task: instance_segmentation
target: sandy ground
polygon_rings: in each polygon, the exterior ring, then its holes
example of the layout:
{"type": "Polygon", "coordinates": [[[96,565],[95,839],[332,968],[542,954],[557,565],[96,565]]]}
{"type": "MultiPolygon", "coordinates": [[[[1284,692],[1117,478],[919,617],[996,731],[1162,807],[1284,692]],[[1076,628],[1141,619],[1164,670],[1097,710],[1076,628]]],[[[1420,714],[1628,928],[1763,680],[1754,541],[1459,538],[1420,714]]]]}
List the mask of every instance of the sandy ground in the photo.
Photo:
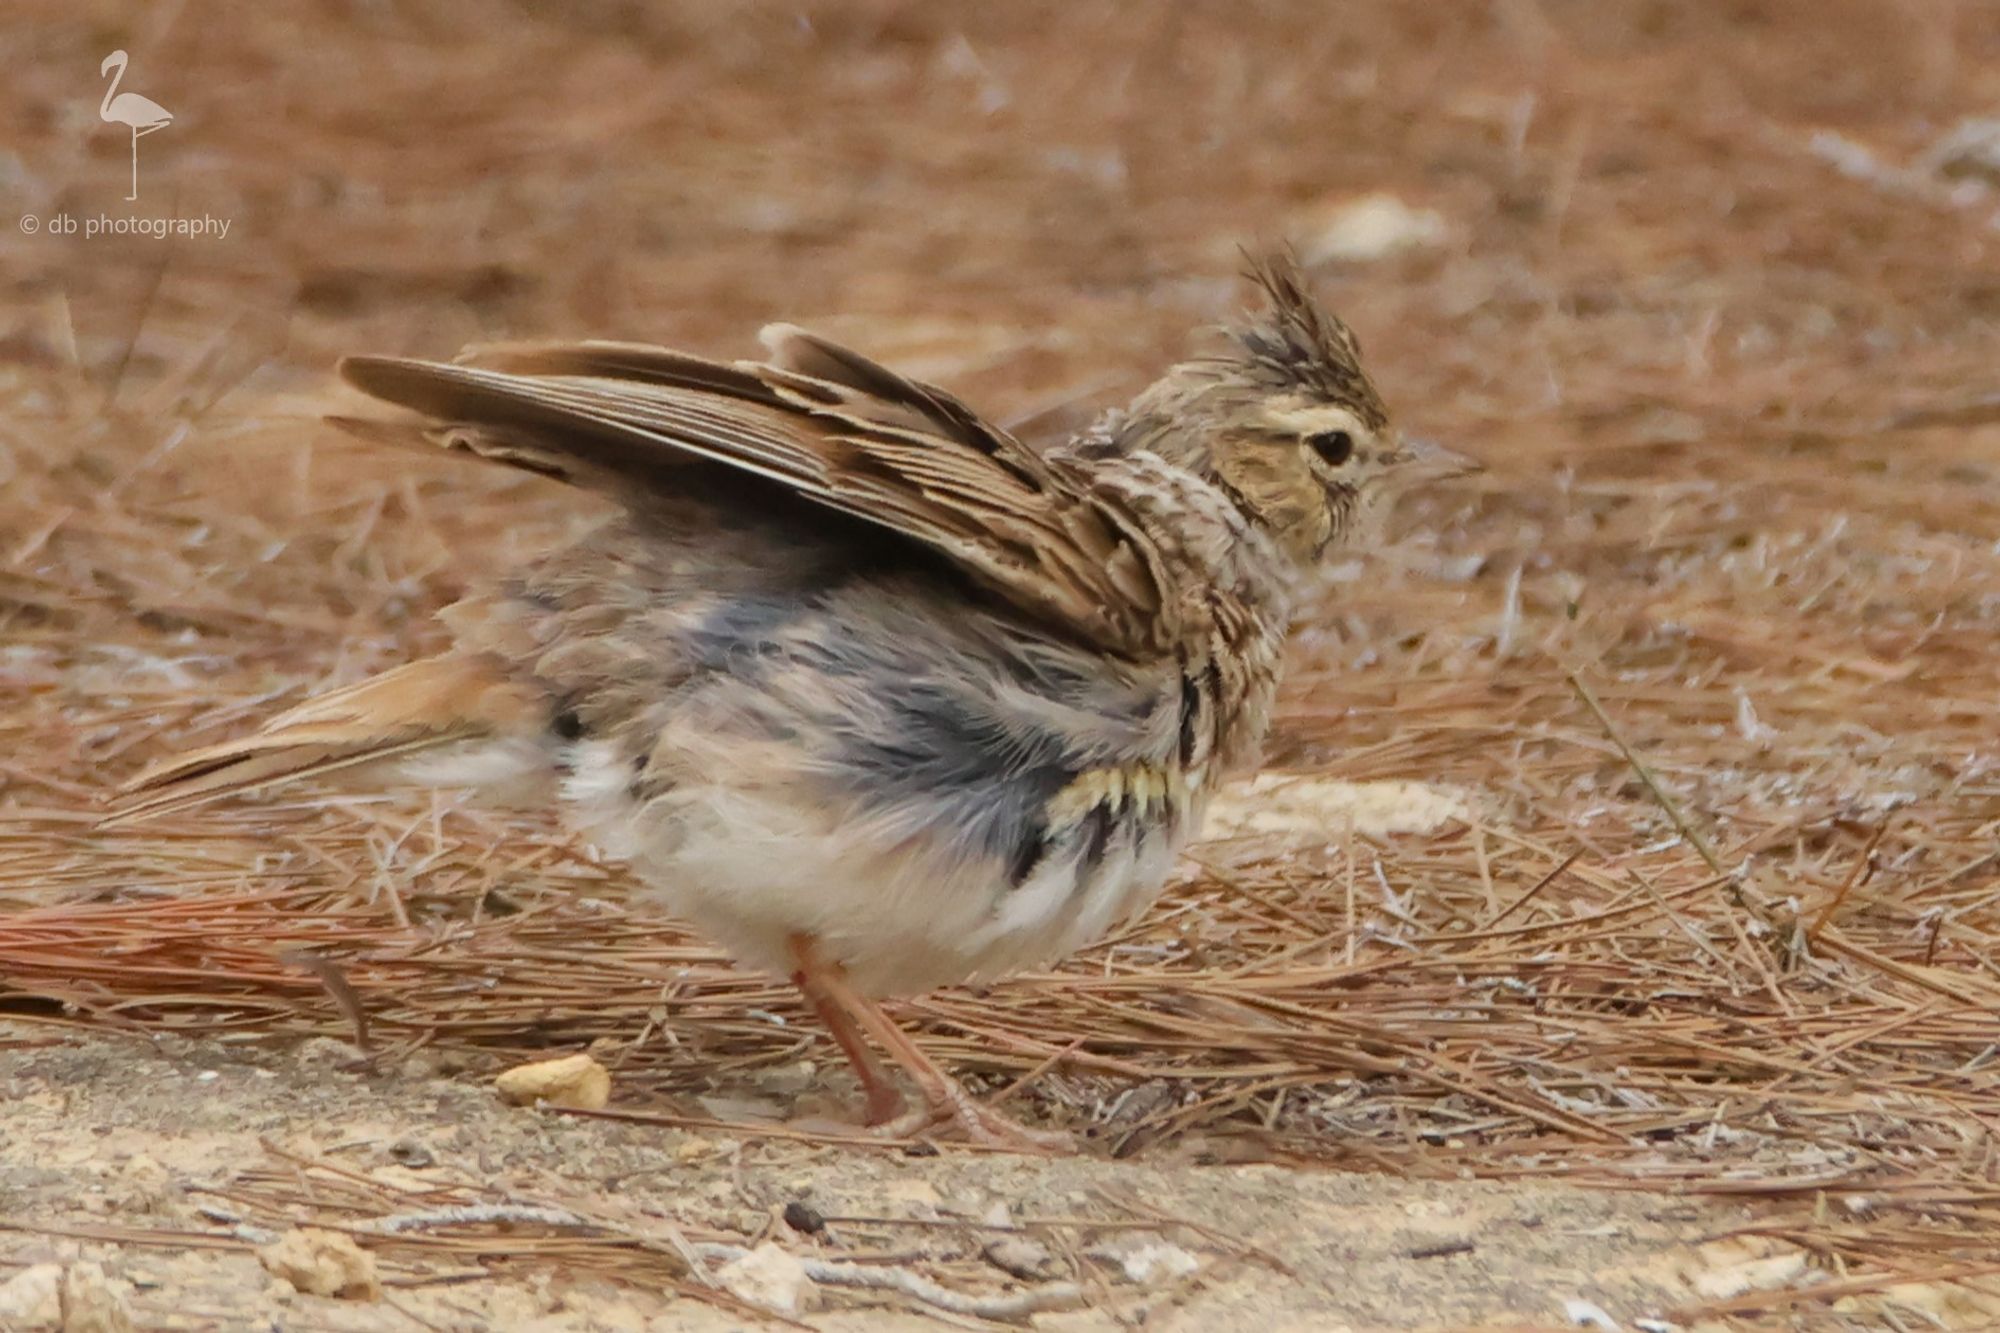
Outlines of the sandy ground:
{"type": "MultiPolygon", "coordinates": [[[[736,1247],[905,1274],[967,1299],[1038,1299],[1021,1317],[1045,1329],[1330,1330],[1582,1327],[1601,1316],[1622,1326],[1803,1275],[1805,1252],[1749,1234],[1755,1215],[1712,1198],[1570,1188],[1537,1180],[1401,1179],[1238,1161],[1240,1142],[1198,1134],[1149,1145],[1144,1161],[1102,1161],[1102,1142],[1075,1156],[1022,1157],[943,1146],[870,1145],[855,1138],[851,1078],[804,1061],[749,1070],[682,1104],[712,1124],[627,1123],[507,1105],[491,1086],[492,1062],[466,1050],[368,1057],[339,1040],[190,1040],[139,1031],[113,1036],[0,1020],[0,1328],[99,1328],[70,1307],[93,1296],[148,1329],[724,1330],[794,1318],[828,1331],[998,1325],[910,1294],[800,1280],[788,1266],[761,1278],[710,1247],[700,1276],[660,1246],[736,1247]],[[318,1292],[269,1247],[320,1256],[330,1227],[364,1239],[378,1286],[318,1292]],[[718,1305],[677,1283],[711,1281],[749,1305],[718,1305]],[[439,1225],[390,1233],[417,1216],[439,1225]]],[[[1219,797],[1211,833],[1309,845],[1343,824],[1371,837],[1430,832],[1466,814],[1462,794],[1424,784],[1267,777],[1237,783],[1219,797]]]]}
{"type": "MultiPolygon", "coordinates": [[[[0,1194],[9,1231],[0,1235],[0,1280],[32,1263],[98,1262],[142,1328],[378,1331],[383,1329],[710,1330],[745,1327],[745,1318],[629,1280],[615,1284],[586,1270],[556,1280],[528,1265],[498,1261],[486,1272],[478,1256],[384,1261],[381,1301],[304,1295],[260,1267],[247,1227],[279,1228],[260,1202],[276,1180],[362,1178],[413,1206],[457,1186],[492,1202],[554,1206],[639,1229],[665,1224],[752,1244],[772,1233],[798,1254],[923,1266],[970,1291],[997,1291],[1010,1279],[977,1255],[993,1233],[910,1223],[989,1218],[996,1203],[1028,1233],[1051,1235],[1049,1277],[1080,1276],[1093,1291],[1094,1309],[1037,1314],[1036,1328],[1222,1330],[1434,1329],[1565,1325],[1565,1302],[1587,1301],[1624,1324],[1700,1298],[1760,1253],[1742,1242],[1701,1242],[1745,1221],[1737,1210],[1711,1202],[1530,1184],[1392,1180],[1267,1166],[1161,1166],[950,1151],[936,1157],[588,1120],[506,1107],[480,1083],[401,1070],[353,1071],[330,1042],[290,1051],[151,1038],[70,1040],[14,1025],[0,1071],[0,1194]],[[1134,1282],[1120,1263],[1137,1239],[1192,1257],[1134,1282]],[[832,1223],[814,1239],[781,1222],[789,1203],[876,1222],[832,1223]],[[108,1226],[151,1232],[137,1244],[92,1239],[108,1226]],[[1084,1219],[1123,1227],[1036,1226],[1043,1219],[1084,1219]],[[1145,1220],[1146,1211],[1203,1225],[1205,1232],[1145,1220]]],[[[816,1329],[861,1330],[937,1327],[911,1300],[819,1288],[804,1318],[816,1329]]]]}

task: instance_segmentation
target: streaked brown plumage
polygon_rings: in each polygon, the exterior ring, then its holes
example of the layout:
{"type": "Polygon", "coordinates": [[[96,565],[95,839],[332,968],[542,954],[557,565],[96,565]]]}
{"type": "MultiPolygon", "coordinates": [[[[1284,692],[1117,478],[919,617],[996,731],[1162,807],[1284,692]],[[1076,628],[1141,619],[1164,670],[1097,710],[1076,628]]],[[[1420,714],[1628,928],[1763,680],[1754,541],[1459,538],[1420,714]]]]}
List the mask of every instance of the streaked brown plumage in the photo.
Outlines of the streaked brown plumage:
{"type": "Polygon", "coordinates": [[[349,381],[420,418],[341,424],[389,444],[458,449],[606,493],[624,505],[623,519],[445,612],[455,649],[303,704],[252,736],[171,759],[134,779],[115,819],[142,818],[252,787],[324,774],[503,789],[514,799],[560,801],[573,828],[631,864],[653,893],[752,965],[791,974],[832,1029],[866,1088],[870,1118],[908,1128],[949,1116],[974,1135],[1017,1141],[1032,1136],[974,1104],[884,1017],[872,998],[991,975],[1059,956],[1101,935],[1153,899],[1220,774],[1253,762],[1266,727],[1298,573],[1371,525],[1409,483],[1466,469],[1465,460],[1399,437],[1364,372],[1352,333],[1313,302],[1289,260],[1254,268],[1271,308],[1218,355],[1185,363],[1078,437],[1038,454],[952,398],[796,328],[766,329],[767,361],[725,364],[659,348],[606,343],[488,348],[449,365],[373,357],[344,363],[349,381]],[[918,1081],[926,1106],[909,1118],[862,1040],[864,1030],[918,1081]]]}

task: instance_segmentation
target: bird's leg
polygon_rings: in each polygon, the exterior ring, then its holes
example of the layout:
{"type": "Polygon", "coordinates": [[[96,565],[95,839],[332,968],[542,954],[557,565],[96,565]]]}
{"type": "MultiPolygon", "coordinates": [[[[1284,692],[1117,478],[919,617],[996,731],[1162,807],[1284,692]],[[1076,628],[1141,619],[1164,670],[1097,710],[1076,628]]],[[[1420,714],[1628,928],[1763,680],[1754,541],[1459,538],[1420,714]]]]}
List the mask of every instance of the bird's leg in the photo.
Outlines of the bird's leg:
{"type": "Polygon", "coordinates": [[[879,1127],[888,1136],[908,1135],[944,1122],[956,1123],[971,1140],[990,1146],[1014,1149],[1060,1150],[1074,1148],[1069,1136],[1057,1132],[1034,1129],[979,1104],[904,1033],[876,1002],[855,990],[838,971],[820,975],[830,1001],[844,1009],[913,1078],[924,1098],[925,1106],[879,1127]]]}
{"type": "Polygon", "coordinates": [[[790,936],[789,945],[796,967],[791,978],[836,1041],[854,1071],[864,1091],[866,1123],[872,1127],[896,1120],[906,1114],[906,1100],[888,1079],[847,1010],[830,994],[825,981],[839,975],[839,966],[820,960],[812,936],[801,933],[790,936]]]}

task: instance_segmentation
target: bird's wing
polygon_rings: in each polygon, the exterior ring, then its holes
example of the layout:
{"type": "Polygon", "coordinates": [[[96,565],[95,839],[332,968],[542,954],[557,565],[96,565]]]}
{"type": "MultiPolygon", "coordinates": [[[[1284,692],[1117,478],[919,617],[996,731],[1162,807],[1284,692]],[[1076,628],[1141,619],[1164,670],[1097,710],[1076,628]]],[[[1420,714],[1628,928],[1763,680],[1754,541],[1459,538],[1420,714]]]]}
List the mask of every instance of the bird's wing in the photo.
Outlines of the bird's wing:
{"type": "Polygon", "coordinates": [[[374,356],[349,358],[341,371],[357,388],[432,418],[422,428],[335,419],[369,437],[407,444],[418,438],[631,499],[640,494],[685,492],[717,480],[712,464],[847,515],[927,546],[1024,611],[1107,650],[1137,659],[1171,651],[1184,633],[1176,574],[1136,515],[1071,466],[1043,458],[939,389],[903,377],[843,347],[787,326],[765,330],[770,361],[721,363],[657,347],[605,342],[500,347],[476,351],[455,365],[374,356]]]}
{"type": "Polygon", "coordinates": [[[548,725],[549,701],[541,693],[510,680],[504,668],[484,657],[448,654],[411,663],[315,698],[268,721],[258,733],[165,758],[123,784],[118,802],[100,823],[101,828],[140,820],[203,804],[229,794],[410,758],[428,752],[541,733],[548,725]]]}

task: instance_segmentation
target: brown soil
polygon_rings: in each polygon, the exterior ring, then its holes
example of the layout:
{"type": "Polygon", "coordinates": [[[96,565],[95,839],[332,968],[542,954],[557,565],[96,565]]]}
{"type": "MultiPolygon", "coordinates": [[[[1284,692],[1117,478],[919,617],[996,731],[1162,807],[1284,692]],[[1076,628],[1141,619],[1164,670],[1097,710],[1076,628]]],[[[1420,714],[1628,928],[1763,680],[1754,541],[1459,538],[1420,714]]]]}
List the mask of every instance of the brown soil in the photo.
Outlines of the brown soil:
{"type": "MultiPolygon", "coordinates": [[[[660,1275],[628,1260],[605,1271],[506,1263],[474,1283],[443,1281],[480,1263],[476,1255],[385,1259],[388,1303],[301,1296],[260,1268],[251,1242],[190,1249],[167,1238],[177,1230],[217,1233],[231,1215],[273,1231],[283,1218],[368,1228],[366,1208],[347,1212],[357,1175],[411,1209],[432,1193],[463,1186],[487,1201],[553,1205],[634,1228],[663,1219],[694,1235],[775,1236],[804,1254],[874,1256],[977,1292],[1009,1281],[978,1253],[992,1233],[898,1223],[981,1220],[1000,1202],[1019,1226],[1056,1218],[1123,1222],[1182,1246],[1202,1264],[1192,1276],[1137,1285],[1089,1252],[1095,1242],[1131,1233],[1051,1226],[1045,1233],[1082,1256],[1092,1309],[1038,1316],[1038,1328],[1082,1331],[1133,1321],[1170,1329],[1453,1328],[1560,1324],[1566,1300],[1588,1300],[1623,1322],[1697,1299],[1692,1277],[1743,1265],[1753,1251],[1700,1241],[1746,1220],[1740,1209],[1687,1199],[1526,1183],[1417,1182],[1249,1165],[1199,1167],[953,1153],[930,1157],[591,1121],[504,1107],[478,1083],[397,1071],[352,1072],[331,1042],[296,1052],[135,1038],[17,1047],[6,1058],[0,1189],[14,1233],[0,1239],[0,1264],[101,1259],[146,1327],[396,1330],[422,1326],[590,1330],[738,1328],[743,1319],[660,1289],[660,1275]],[[796,1234],[780,1220],[793,1201],[830,1216],[883,1220],[833,1224],[818,1241],[796,1234]],[[97,1229],[127,1226],[162,1233],[137,1245],[85,1239],[97,1229]],[[1212,1229],[1214,1237],[1143,1219],[1153,1211],[1212,1229]]],[[[936,1326],[827,1289],[813,1324],[830,1330],[936,1326]]]]}

